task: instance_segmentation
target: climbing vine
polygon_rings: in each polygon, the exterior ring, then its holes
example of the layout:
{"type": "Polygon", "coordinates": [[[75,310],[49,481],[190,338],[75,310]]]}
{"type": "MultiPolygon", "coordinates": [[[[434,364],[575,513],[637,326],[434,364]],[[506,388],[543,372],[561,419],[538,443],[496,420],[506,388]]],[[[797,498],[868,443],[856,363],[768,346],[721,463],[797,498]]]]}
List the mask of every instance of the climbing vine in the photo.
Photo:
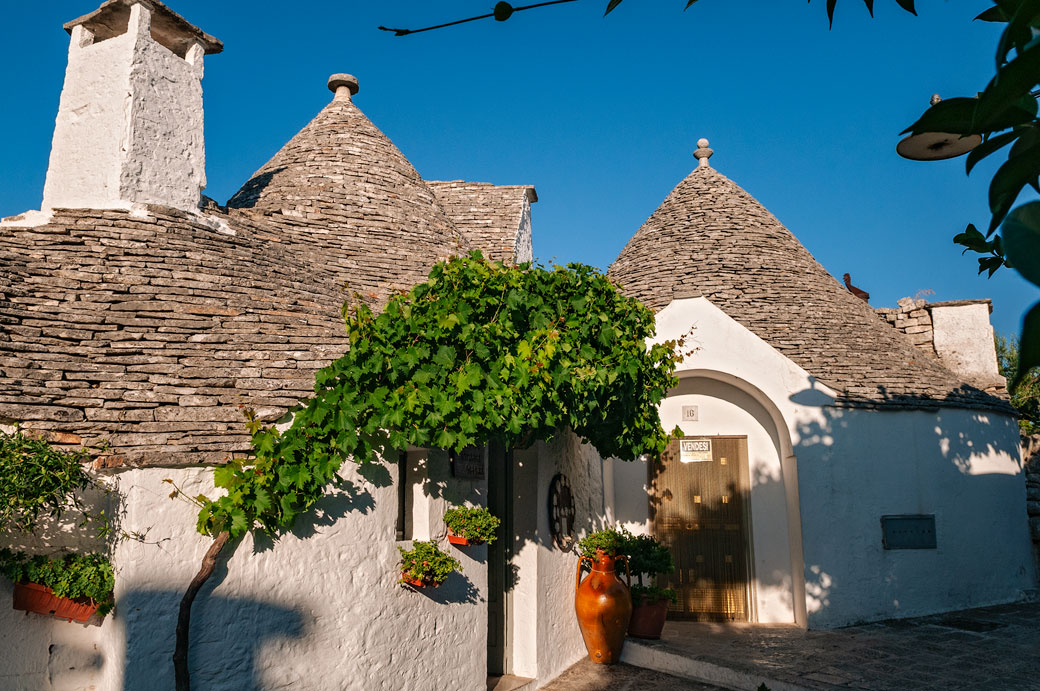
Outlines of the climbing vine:
{"type": "Polygon", "coordinates": [[[252,530],[275,536],[288,529],[339,480],[338,472],[346,460],[363,465],[380,462],[411,446],[457,450],[494,441],[506,447],[523,447],[568,429],[596,447],[601,454],[628,460],[663,451],[669,439],[660,422],[657,405],[673,385],[678,343],[646,345],[654,333],[654,315],[634,299],[625,297],[599,271],[585,265],[505,267],[485,261],[479,252],[436,265],[426,282],[392,298],[378,317],[362,302],[343,307],[351,350],[316,375],[314,397],[290,412],[291,422],[284,432],[247,413],[254,455],[216,468],[214,484],[227,492],[214,500],[203,495],[193,498],[200,507],[197,530],[215,538],[182,602],[174,658],[178,689],[188,689],[187,649],[191,602],[214,568],[216,556],[227,542],[252,530]]]}
{"type": "Polygon", "coordinates": [[[291,426],[283,433],[250,417],[254,458],[233,461],[215,470],[215,484],[228,492],[214,501],[200,497],[199,531],[213,536],[226,530],[233,538],[255,527],[272,534],[284,529],[322,497],[344,461],[374,463],[410,446],[455,449],[494,440],[508,447],[525,446],[568,427],[604,454],[628,460],[662,451],[667,441],[656,407],[674,381],[674,344],[645,346],[654,331],[654,315],[635,300],[622,296],[607,279],[589,266],[571,265],[565,268],[506,268],[483,261],[479,253],[436,266],[426,282],[393,299],[378,317],[361,303],[344,311],[351,344],[349,352],[316,375],[315,396],[294,412],[291,426]]]}

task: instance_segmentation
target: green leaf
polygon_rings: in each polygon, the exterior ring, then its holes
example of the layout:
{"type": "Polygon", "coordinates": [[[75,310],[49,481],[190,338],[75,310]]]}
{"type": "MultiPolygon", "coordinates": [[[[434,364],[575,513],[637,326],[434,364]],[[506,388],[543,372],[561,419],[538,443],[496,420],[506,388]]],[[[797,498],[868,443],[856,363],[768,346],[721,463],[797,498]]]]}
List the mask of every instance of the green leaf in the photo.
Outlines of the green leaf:
{"type": "Polygon", "coordinates": [[[1028,184],[1037,187],[1040,176],[1040,143],[1007,160],[996,172],[991,182],[989,190],[989,204],[993,215],[987,234],[991,234],[1003,221],[1024,186],[1028,184]]]}
{"type": "Polygon", "coordinates": [[[216,487],[228,488],[233,484],[235,477],[235,473],[238,467],[232,463],[228,463],[223,465],[217,466],[214,470],[214,483],[216,487]]]}
{"type": "Polygon", "coordinates": [[[1019,130],[1016,130],[988,138],[968,154],[966,162],[966,173],[970,174],[973,168],[984,158],[997,151],[1016,139],[1023,133],[1019,130]]]}
{"type": "Polygon", "coordinates": [[[1040,286],[1040,201],[1029,203],[1019,207],[1010,214],[1000,230],[1008,258],[1020,274],[1035,285],[1040,286]]]}
{"type": "Polygon", "coordinates": [[[995,6],[983,11],[973,19],[978,21],[995,22],[1003,23],[1009,20],[1003,11],[999,6],[995,6]]]}
{"type": "Polygon", "coordinates": [[[896,0],[897,4],[902,8],[908,12],[916,16],[916,12],[914,4],[914,0],[896,0]]]}
{"type": "Polygon", "coordinates": [[[1040,80],[1040,43],[1036,43],[1005,65],[999,68],[996,75],[980,96],[975,118],[977,123],[989,123],[1006,111],[1016,106],[1016,101],[1028,93],[1040,80]]]}
{"type": "Polygon", "coordinates": [[[1013,392],[1025,381],[1031,369],[1040,365],[1040,301],[1032,306],[1025,316],[1023,322],[1021,339],[1019,345],[1019,356],[1018,367],[1014,377],[1008,388],[1013,392]]]}
{"type": "Polygon", "coordinates": [[[953,238],[953,242],[967,248],[965,252],[969,250],[980,252],[989,252],[991,245],[982,234],[973,224],[969,224],[964,232],[957,235],[953,238]]]}
{"type": "Polygon", "coordinates": [[[229,533],[233,536],[241,535],[248,530],[249,524],[244,511],[239,508],[235,508],[230,512],[231,524],[228,528],[229,533]]]}

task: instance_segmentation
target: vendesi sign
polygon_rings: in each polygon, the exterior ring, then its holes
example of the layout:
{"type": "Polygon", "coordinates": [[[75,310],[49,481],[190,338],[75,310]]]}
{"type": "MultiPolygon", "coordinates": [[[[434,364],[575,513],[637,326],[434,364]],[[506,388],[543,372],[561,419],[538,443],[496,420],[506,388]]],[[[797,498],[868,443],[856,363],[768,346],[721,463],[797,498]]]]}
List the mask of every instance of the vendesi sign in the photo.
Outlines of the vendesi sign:
{"type": "Polygon", "coordinates": [[[703,462],[712,462],[712,447],[710,439],[700,438],[680,439],[680,462],[684,463],[703,462]]]}

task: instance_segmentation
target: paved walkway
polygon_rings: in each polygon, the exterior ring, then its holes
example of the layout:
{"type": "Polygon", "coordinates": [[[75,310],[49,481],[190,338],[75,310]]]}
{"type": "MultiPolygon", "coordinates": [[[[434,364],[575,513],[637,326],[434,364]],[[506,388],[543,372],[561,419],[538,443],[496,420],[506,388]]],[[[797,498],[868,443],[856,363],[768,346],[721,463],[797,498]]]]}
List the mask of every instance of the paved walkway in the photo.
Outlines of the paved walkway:
{"type": "Polygon", "coordinates": [[[565,673],[547,685],[542,687],[543,691],[726,691],[719,687],[679,678],[666,674],[625,664],[608,665],[598,665],[586,659],[569,668],[565,673]]]}
{"type": "Polygon", "coordinates": [[[763,682],[773,691],[799,691],[805,689],[861,689],[907,691],[978,689],[988,691],[1040,691],[1040,601],[984,608],[906,620],[896,620],[827,631],[807,631],[792,627],[702,624],[689,622],[668,622],[661,641],[636,641],[628,639],[622,658],[625,662],[729,688],[753,691],[763,682]]]}

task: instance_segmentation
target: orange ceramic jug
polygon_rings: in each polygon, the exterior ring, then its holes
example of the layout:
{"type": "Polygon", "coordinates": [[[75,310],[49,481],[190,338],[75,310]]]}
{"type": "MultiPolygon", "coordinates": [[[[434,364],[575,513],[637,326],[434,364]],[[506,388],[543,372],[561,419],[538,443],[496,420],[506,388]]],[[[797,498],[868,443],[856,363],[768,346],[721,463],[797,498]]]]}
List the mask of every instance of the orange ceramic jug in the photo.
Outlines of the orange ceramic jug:
{"type": "Polygon", "coordinates": [[[607,555],[601,550],[597,550],[595,559],[585,556],[580,557],[576,575],[575,609],[583,638],[591,660],[600,664],[613,664],[619,660],[632,611],[630,590],[618,577],[615,570],[615,561],[624,560],[628,580],[630,586],[630,576],[627,557],[621,554],[615,558],[607,555]],[[582,567],[587,560],[590,564],[590,574],[581,581],[582,567]]]}

